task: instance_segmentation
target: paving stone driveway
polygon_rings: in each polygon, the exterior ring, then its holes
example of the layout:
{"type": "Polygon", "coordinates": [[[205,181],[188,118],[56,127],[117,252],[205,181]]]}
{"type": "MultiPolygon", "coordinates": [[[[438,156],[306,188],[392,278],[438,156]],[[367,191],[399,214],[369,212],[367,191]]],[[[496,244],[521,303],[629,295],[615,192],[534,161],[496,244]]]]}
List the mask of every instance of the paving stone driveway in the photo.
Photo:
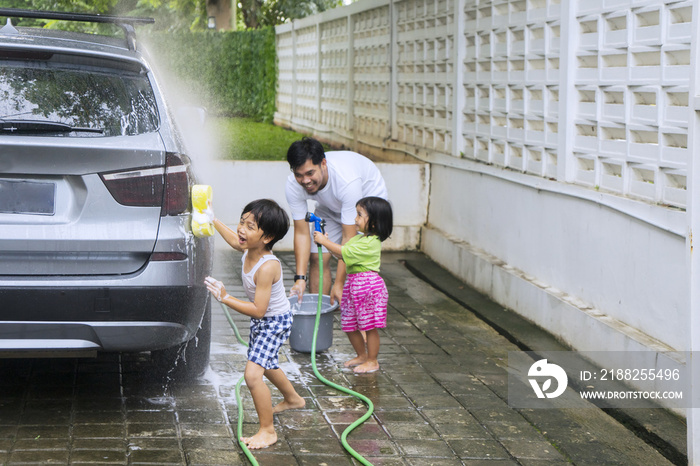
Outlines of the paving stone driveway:
{"type": "MultiPolygon", "coordinates": [[[[443,465],[646,464],[670,464],[657,452],[598,410],[513,410],[507,404],[506,352],[518,349],[468,311],[412,275],[400,262],[412,254],[384,253],[382,271],[390,290],[389,326],[381,333],[380,372],[359,376],[342,368],[342,362],[351,357],[351,346],[336,324],[333,347],[317,357],[320,372],[332,381],[366,394],[375,404],[375,415],[350,435],[350,445],[375,465],[443,465]]],[[[48,359],[0,360],[0,464],[89,464],[228,465],[249,464],[234,440],[238,413],[233,389],[245,366],[245,349],[236,340],[221,310],[214,306],[211,368],[203,379],[191,384],[179,384],[153,376],[156,371],[147,355],[103,355],[95,359],[48,359]]],[[[309,354],[298,353],[285,344],[281,354],[282,367],[307,402],[305,409],[285,412],[276,417],[279,440],[273,447],[254,453],[260,465],[356,465],[337,440],[343,430],[365,412],[365,405],[320,383],[312,373],[309,354]]],[[[227,291],[240,295],[240,254],[219,251],[214,275],[228,284],[227,291]]],[[[243,387],[244,435],[255,433],[258,421],[248,391],[243,387]]],[[[289,288],[294,256],[281,253],[289,288]]],[[[247,335],[247,318],[234,316],[242,334],[247,335]]]]}

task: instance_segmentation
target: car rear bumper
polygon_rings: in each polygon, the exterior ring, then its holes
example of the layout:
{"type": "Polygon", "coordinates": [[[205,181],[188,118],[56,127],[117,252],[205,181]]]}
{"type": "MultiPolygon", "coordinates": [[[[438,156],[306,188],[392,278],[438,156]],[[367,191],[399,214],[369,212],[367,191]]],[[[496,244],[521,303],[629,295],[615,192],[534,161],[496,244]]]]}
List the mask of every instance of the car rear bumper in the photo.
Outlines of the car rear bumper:
{"type": "Polygon", "coordinates": [[[193,337],[200,324],[208,298],[208,292],[204,286],[192,287],[93,287],[55,288],[56,287],[0,287],[0,352],[73,351],[141,351],[165,349],[184,342],[193,337]]]}
{"type": "Polygon", "coordinates": [[[72,356],[94,356],[97,351],[139,351],[163,349],[186,341],[191,334],[184,325],[162,322],[118,323],[90,322],[75,323],[71,322],[0,322],[0,357],[19,357],[26,353],[36,356],[59,356],[68,353],[72,356]]]}

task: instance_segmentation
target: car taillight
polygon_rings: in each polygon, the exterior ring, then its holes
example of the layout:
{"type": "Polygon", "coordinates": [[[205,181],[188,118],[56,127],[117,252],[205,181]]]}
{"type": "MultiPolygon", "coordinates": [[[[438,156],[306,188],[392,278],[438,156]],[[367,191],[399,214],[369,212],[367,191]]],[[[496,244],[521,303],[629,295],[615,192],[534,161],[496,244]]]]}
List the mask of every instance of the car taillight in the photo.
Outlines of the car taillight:
{"type": "Polygon", "coordinates": [[[151,261],[179,261],[187,259],[187,255],[183,253],[177,252],[160,252],[158,253],[153,253],[151,256],[151,261]]]}
{"type": "Polygon", "coordinates": [[[118,203],[128,206],[142,206],[161,207],[161,216],[170,215],[177,215],[189,210],[189,178],[187,166],[179,155],[168,153],[166,157],[165,167],[147,168],[113,173],[99,174],[111,194],[118,203]]]}
{"type": "Polygon", "coordinates": [[[165,198],[163,204],[163,209],[160,215],[176,215],[188,210],[189,206],[189,179],[187,170],[187,166],[179,156],[175,154],[170,153],[166,156],[165,179],[165,198]]]}
{"type": "Polygon", "coordinates": [[[101,174],[100,176],[111,194],[118,203],[128,206],[161,206],[163,201],[164,167],[141,169],[115,173],[101,174]]]}

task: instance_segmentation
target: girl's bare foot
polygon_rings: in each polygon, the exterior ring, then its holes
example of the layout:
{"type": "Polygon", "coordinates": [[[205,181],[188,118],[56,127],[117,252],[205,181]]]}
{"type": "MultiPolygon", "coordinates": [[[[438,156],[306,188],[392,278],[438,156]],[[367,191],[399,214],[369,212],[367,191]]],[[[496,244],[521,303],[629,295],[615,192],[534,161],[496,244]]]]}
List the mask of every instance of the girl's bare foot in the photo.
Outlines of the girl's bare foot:
{"type": "Polygon", "coordinates": [[[273,407],[273,413],[277,413],[291,409],[299,409],[305,407],[305,399],[299,395],[297,398],[290,400],[284,400],[273,407]]]}
{"type": "Polygon", "coordinates": [[[242,437],[241,439],[246,445],[249,449],[253,450],[266,448],[277,442],[277,436],[275,431],[270,432],[259,430],[258,433],[251,437],[242,437]]]}
{"type": "Polygon", "coordinates": [[[350,367],[357,366],[366,362],[367,359],[366,356],[358,356],[344,363],[344,367],[350,367]]]}
{"type": "Polygon", "coordinates": [[[357,373],[370,373],[375,372],[379,369],[379,365],[377,361],[368,361],[362,364],[361,364],[354,368],[354,372],[357,373]]]}

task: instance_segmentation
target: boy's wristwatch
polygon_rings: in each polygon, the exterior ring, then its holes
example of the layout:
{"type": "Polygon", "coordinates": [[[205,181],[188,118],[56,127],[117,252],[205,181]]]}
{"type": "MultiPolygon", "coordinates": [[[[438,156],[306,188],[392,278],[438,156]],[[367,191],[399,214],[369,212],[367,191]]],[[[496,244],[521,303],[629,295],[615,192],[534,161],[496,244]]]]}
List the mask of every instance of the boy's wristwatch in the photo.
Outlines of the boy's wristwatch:
{"type": "Polygon", "coordinates": [[[307,276],[305,275],[294,275],[294,281],[302,280],[306,281],[307,280],[307,276]]]}

